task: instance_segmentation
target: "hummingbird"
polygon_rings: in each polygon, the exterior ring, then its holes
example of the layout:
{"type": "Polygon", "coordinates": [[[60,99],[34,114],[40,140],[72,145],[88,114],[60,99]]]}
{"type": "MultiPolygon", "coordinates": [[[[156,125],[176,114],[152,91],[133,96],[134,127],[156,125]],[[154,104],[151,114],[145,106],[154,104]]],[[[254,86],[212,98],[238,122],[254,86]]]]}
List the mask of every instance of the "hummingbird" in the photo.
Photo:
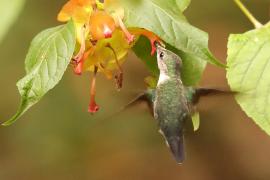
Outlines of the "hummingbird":
{"type": "Polygon", "coordinates": [[[157,62],[160,73],[158,79],[157,85],[154,89],[150,88],[139,94],[132,100],[118,111],[117,114],[139,102],[146,102],[155,120],[157,120],[160,130],[159,132],[162,134],[174,158],[178,164],[182,164],[185,159],[184,140],[184,135],[185,123],[192,121],[192,116],[197,112],[196,106],[202,96],[225,94],[234,94],[234,92],[223,90],[208,88],[188,87],[184,85],[181,78],[182,60],[177,54],[167,49],[162,45],[156,42],[157,62]]]}
{"type": "Polygon", "coordinates": [[[185,159],[184,140],[184,134],[185,122],[192,122],[192,116],[197,112],[196,106],[202,96],[214,95],[223,94],[231,94],[235,92],[209,88],[204,88],[188,87],[184,85],[181,78],[182,60],[178,55],[162,46],[162,45],[156,42],[157,54],[157,61],[158,67],[160,72],[156,88],[147,90],[145,94],[138,97],[137,100],[146,100],[146,102],[148,98],[148,104],[152,111],[155,119],[157,120],[160,129],[159,133],[160,132],[163,136],[177,163],[182,164],[185,159]],[[149,98],[151,101],[153,102],[149,102],[149,98]]]}
{"type": "Polygon", "coordinates": [[[192,117],[188,99],[186,95],[186,88],[183,84],[181,78],[181,73],[182,61],[180,57],[174,53],[157,44],[157,61],[160,72],[157,85],[155,91],[155,95],[153,101],[153,107],[154,117],[158,122],[160,128],[160,132],[164,137],[177,163],[182,164],[185,158],[184,143],[184,128],[185,122],[190,121],[192,117]]]}

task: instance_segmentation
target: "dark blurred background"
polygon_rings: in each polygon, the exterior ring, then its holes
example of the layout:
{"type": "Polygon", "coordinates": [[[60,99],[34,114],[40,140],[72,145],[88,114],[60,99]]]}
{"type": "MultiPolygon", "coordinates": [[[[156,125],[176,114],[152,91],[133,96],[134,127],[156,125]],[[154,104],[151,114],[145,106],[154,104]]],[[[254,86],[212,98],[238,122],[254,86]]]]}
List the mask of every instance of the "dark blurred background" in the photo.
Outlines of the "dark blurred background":
{"type": "MultiPolygon", "coordinates": [[[[94,116],[87,113],[87,108],[89,97],[90,74],[86,74],[81,77],[74,76],[71,68],[67,71],[61,83],[28,112],[15,125],[0,128],[0,180],[131,180],[147,180],[151,179],[160,180],[229,180],[270,180],[270,137],[260,130],[244,113],[231,96],[219,96],[203,98],[199,105],[199,109],[201,113],[201,126],[198,132],[186,131],[186,145],[187,159],[183,165],[177,165],[171,155],[158,131],[157,124],[150,115],[146,105],[140,104],[124,111],[111,118],[106,118],[115,113],[138,93],[145,89],[143,78],[147,75],[147,71],[143,64],[132,53],[124,66],[125,72],[124,88],[120,93],[115,91],[113,82],[100,75],[98,79],[97,100],[102,109],[94,116]]],[[[24,59],[31,40],[37,33],[46,28],[58,25],[55,17],[66,0],[27,0],[23,11],[0,46],[0,73],[1,94],[0,99],[0,118],[2,123],[14,114],[19,103],[19,96],[15,84],[17,80],[24,76],[24,59]]],[[[210,48],[216,56],[224,62],[226,58],[226,44],[229,33],[242,33],[252,28],[252,25],[231,0],[193,0],[186,14],[191,23],[208,32],[210,36],[210,48]]],[[[208,65],[200,84],[201,86],[210,87],[228,88],[224,69],[208,65]]],[[[270,0],[245,0],[244,2],[247,6],[262,23],[266,23],[269,19],[270,0]]]]}

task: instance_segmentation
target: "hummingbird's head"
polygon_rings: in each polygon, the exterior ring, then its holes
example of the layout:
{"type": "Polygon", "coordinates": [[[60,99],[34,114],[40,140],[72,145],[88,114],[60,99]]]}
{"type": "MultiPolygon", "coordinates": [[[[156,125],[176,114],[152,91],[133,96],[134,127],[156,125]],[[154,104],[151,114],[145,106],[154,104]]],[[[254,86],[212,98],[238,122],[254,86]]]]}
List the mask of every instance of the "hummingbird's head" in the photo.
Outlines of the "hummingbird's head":
{"type": "Polygon", "coordinates": [[[171,51],[168,50],[164,48],[164,47],[157,43],[156,45],[157,47],[157,59],[158,65],[160,72],[160,73],[164,73],[168,75],[180,75],[180,69],[182,65],[182,61],[180,57],[171,51]]]}

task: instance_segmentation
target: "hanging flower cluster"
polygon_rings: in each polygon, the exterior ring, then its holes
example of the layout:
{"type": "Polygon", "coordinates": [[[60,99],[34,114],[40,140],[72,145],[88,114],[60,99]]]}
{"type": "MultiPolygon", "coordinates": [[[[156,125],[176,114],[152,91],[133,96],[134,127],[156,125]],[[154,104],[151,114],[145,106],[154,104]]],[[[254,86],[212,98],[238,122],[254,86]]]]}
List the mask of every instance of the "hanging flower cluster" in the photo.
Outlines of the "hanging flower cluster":
{"type": "Polygon", "coordinates": [[[129,50],[133,46],[140,35],[146,36],[150,40],[152,47],[152,56],[155,52],[155,42],[160,40],[156,35],[151,32],[144,29],[136,28],[126,28],[123,22],[124,16],[124,9],[118,4],[116,0],[107,0],[103,3],[97,0],[69,0],[64,6],[58,15],[58,21],[65,22],[73,19],[76,27],[77,37],[77,49],[73,58],[72,63],[74,67],[74,74],[81,75],[84,71],[89,71],[94,73],[91,85],[91,96],[88,110],[90,113],[94,113],[98,111],[99,107],[96,103],[95,99],[96,89],[96,76],[98,72],[103,73],[108,79],[112,79],[113,75],[116,83],[117,89],[121,89],[123,80],[123,71],[121,65],[124,62],[129,50]]]}

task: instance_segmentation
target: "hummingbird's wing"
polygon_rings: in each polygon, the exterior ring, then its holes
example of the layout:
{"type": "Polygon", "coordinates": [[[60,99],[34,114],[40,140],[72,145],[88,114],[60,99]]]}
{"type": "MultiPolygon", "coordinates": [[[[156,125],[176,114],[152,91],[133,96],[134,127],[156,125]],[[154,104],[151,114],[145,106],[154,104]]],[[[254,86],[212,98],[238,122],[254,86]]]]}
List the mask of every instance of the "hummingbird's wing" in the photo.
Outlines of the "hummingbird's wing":
{"type": "Polygon", "coordinates": [[[138,104],[139,103],[147,103],[148,108],[153,117],[154,116],[153,111],[153,102],[155,98],[155,90],[153,89],[149,89],[145,91],[138,94],[126,104],[123,106],[119,108],[119,110],[108,116],[103,119],[104,120],[112,119],[114,117],[118,115],[124,111],[138,104]]]}
{"type": "Polygon", "coordinates": [[[200,88],[186,87],[185,92],[186,92],[186,96],[188,100],[188,102],[192,105],[197,105],[201,97],[207,96],[220,95],[233,95],[237,93],[229,90],[226,90],[214,88],[200,88]]]}
{"type": "Polygon", "coordinates": [[[152,115],[153,115],[153,103],[155,95],[155,90],[153,89],[148,89],[148,90],[139,94],[134,98],[127,104],[120,109],[120,112],[124,111],[124,110],[133,106],[137,104],[138,103],[143,102],[147,103],[149,109],[152,115]]]}

